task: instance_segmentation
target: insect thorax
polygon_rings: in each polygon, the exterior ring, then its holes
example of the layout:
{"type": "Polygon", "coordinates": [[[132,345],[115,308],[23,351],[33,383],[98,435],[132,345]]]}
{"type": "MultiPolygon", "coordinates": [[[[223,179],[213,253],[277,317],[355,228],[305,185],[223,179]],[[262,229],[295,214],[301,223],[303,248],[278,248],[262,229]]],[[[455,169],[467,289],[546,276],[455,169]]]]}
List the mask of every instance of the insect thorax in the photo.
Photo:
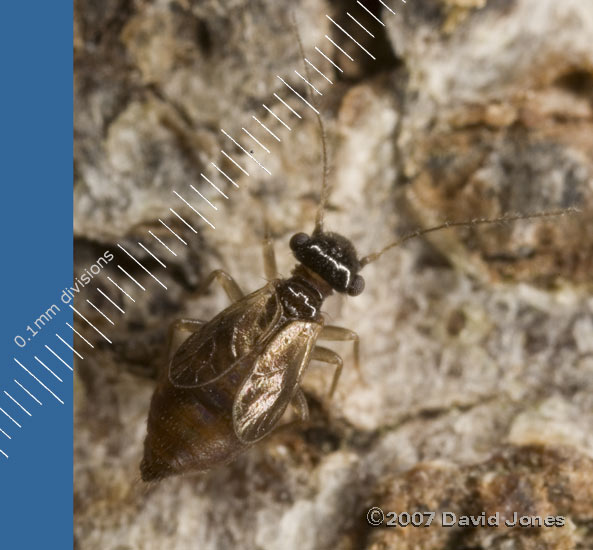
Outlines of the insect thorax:
{"type": "Polygon", "coordinates": [[[325,288],[320,288],[318,284],[306,277],[300,276],[298,266],[294,272],[293,276],[279,282],[276,290],[285,314],[288,318],[293,319],[316,321],[321,320],[321,307],[327,294],[324,293],[325,288]]]}

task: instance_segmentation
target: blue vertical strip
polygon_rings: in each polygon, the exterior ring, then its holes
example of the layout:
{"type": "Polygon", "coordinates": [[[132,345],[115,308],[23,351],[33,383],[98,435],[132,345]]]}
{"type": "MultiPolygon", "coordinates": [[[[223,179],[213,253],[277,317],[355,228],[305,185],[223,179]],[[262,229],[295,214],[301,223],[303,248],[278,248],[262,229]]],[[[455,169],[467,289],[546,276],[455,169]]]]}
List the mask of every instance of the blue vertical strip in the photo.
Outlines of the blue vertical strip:
{"type": "Polygon", "coordinates": [[[0,218],[2,235],[0,292],[1,329],[0,394],[0,453],[0,548],[7,549],[72,548],[72,372],[45,348],[46,343],[72,366],[72,353],[56,336],[56,332],[72,345],[72,334],[65,322],[72,324],[72,312],[60,302],[60,292],[72,279],[72,31],[73,25],[72,2],[4,2],[0,14],[0,183],[2,211],[0,218]],[[61,311],[52,310],[49,322],[37,329],[33,323],[55,303],[61,311]],[[36,360],[35,355],[60,378],[62,383],[36,360]],[[16,380],[40,401],[41,406],[17,384],[16,380]],[[38,380],[25,371],[14,359],[18,359],[38,380]],[[27,331],[28,324],[38,333],[27,331]]]}

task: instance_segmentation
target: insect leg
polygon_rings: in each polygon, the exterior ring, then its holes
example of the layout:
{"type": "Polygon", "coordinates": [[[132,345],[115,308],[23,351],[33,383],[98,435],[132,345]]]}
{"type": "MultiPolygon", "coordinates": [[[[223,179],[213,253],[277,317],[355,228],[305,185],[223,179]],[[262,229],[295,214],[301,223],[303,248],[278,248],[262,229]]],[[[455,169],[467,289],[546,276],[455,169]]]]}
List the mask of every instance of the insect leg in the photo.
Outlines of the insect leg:
{"type": "Polygon", "coordinates": [[[297,387],[291,399],[290,403],[297,417],[296,419],[292,419],[285,423],[278,425],[275,429],[276,433],[281,430],[283,431],[292,427],[298,423],[308,422],[309,418],[309,409],[305,395],[303,391],[300,387],[297,387]]]}
{"type": "Polygon", "coordinates": [[[319,338],[320,339],[331,341],[352,341],[353,344],[354,367],[362,381],[362,376],[360,368],[360,353],[359,338],[358,334],[351,330],[341,327],[329,325],[325,325],[320,333],[319,338]]]}
{"type": "Polygon", "coordinates": [[[309,410],[306,398],[301,388],[297,388],[291,400],[291,404],[295,411],[300,421],[304,422],[308,421],[309,417],[309,410]]]}
{"type": "Polygon", "coordinates": [[[171,360],[172,355],[189,335],[197,331],[204,322],[200,320],[188,319],[184,318],[176,320],[170,325],[168,333],[168,343],[167,347],[169,358],[171,360]]]}
{"type": "Polygon", "coordinates": [[[336,368],[329,393],[330,398],[333,396],[343,367],[343,359],[335,352],[327,348],[319,346],[315,346],[312,351],[311,359],[335,365],[336,368]]]}
{"type": "Polygon", "coordinates": [[[264,214],[264,238],[262,242],[263,248],[263,256],[264,272],[267,280],[278,278],[278,274],[273,239],[272,241],[270,226],[264,214]]]}
{"type": "Polygon", "coordinates": [[[244,294],[238,285],[228,273],[222,270],[215,270],[207,277],[200,290],[205,290],[210,285],[214,279],[220,284],[232,303],[235,302],[243,298],[244,294]]]}
{"type": "Polygon", "coordinates": [[[272,238],[267,234],[263,241],[263,254],[264,272],[267,280],[278,278],[277,266],[276,261],[274,248],[274,244],[272,238]]]}

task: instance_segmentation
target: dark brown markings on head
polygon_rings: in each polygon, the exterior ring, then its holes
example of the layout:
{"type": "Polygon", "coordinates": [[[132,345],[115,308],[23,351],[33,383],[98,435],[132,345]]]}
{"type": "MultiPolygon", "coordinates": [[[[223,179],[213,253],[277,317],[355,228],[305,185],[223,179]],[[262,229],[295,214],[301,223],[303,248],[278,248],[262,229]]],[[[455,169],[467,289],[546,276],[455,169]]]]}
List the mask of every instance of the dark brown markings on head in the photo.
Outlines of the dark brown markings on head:
{"type": "Polygon", "coordinates": [[[335,291],[353,296],[359,295],[364,289],[364,279],[357,273],[361,268],[355,249],[350,241],[337,233],[327,232],[314,232],[311,237],[303,233],[297,233],[290,239],[290,246],[296,259],[327,282],[335,291]]]}

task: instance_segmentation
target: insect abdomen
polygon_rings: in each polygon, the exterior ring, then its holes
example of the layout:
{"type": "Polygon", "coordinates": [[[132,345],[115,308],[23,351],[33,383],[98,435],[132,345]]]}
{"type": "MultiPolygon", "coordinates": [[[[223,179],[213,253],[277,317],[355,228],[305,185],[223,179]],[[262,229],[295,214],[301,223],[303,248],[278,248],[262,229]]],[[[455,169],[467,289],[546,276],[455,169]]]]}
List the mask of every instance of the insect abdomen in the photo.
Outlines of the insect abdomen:
{"type": "Polygon", "coordinates": [[[203,387],[187,388],[180,388],[173,386],[166,377],[160,382],[153,396],[147,423],[147,435],[144,446],[144,456],[140,466],[142,480],[153,481],[177,474],[204,471],[232,459],[246,447],[235,435],[232,420],[232,409],[233,399],[236,392],[236,381],[225,377],[214,383],[203,387]]]}

